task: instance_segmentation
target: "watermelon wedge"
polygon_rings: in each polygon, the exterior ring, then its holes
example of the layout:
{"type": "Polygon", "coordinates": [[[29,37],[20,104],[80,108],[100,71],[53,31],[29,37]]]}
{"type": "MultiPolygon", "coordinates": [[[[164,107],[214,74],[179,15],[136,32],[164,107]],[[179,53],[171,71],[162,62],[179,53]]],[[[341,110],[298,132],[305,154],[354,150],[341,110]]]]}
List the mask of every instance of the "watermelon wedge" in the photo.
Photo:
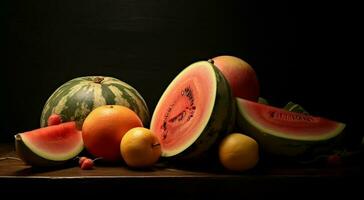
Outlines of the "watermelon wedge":
{"type": "Polygon", "coordinates": [[[260,145],[263,151],[271,154],[289,156],[296,156],[314,152],[326,151],[330,149],[330,147],[336,143],[342,134],[346,124],[320,117],[313,116],[302,113],[290,112],[286,110],[266,105],[260,104],[239,98],[237,98],[237,122],[240,128],[244,133],[249,135],[256,139],[260,145]]]}
{"type": "Polygon", "coordinates": [[[33,166],[52,166],[62,164],[71,159],[77,156],[83,149],[83,145],[82,136],[81,132],[77,129],[75,122],[68,122],[62,124],[50,126],[22,133],[16,134],[15,139],[16,150],[19,157],[26,163],[33,166]]]}
{"type": "Polygon", "coordinates": [[[209,150],[223,135],[232,130],[235,122],[235,102],[230,88],[227,81],[220,71],[212,64],[212,61],[201,61],[192,64],[179,73],[177,77],[172,81],[163,94],[156,107],[151,122],[151,130],[159,139],[161,146],[163,157],[183,158],[184,160],[197,158],[209,150]]]}

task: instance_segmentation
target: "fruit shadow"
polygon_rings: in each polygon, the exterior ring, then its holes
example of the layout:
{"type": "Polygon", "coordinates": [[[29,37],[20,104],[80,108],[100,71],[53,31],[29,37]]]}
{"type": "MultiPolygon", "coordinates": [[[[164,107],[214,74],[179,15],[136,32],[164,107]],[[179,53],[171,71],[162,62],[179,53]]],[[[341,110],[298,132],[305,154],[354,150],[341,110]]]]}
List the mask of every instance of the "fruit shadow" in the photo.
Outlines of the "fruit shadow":
{"type": "Polygon", "coordinates": [[[261,171],[260,167],[254,167],[253,169],[245,170],[240,172],[227,170],[227,169],[223,167],[220,163],[215,161],[215,162],[212,161],[208,162],[204,161],[206,162],[171,162],[161,163],[157,165],[158,169],[161,170],[173,170],[189,172],[194,172],[203,174],[214,175],[235,175],[233,176],[240,175],[258,175],[262,174],[261,171]]]}
{"type": "Polygon", "coordinates": [[[223,171],[223,169],[216,160],[207,159],[197,160],[177,160],[179,159],[174,160],[168,159],[163,159],[163,158],[153,167],[158,170],[168,169],[185,170],[183,171],[199,172],[218,173],[222,171],[223,171]]]}
{"type": "Polygon", "coordinates": [[[66,165],[52,166],[43,167],[33,166],[28,166],[25,168],[18,170],[13,173],[14,176],[31,176],[38,175],[43,173],[59,171],[71,168],[75,167],[74,166],[73,164],[64,164],[66,165]]]}

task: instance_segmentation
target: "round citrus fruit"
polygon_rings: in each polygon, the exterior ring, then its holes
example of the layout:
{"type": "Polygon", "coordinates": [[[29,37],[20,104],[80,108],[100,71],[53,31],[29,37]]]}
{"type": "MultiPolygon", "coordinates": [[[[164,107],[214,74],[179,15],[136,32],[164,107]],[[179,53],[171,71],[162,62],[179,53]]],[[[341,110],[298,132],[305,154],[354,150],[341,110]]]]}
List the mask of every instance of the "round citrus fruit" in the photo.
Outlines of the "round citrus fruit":
{"type": "Polygon", "coordinates": [[[161,154],[161,148],[158,139],[149,129],[140,127],[134,128],[129,130],[124,136],[120,144],[120,151],[123,158],[127,165],[131,167],[135,167],[139,168],[151,166],[158,161],[161,154]]]}
{"type": "Polygon", "coordinates": [[[221,163],[226,169],[234,171],[244,171],[252,168],[258,163],[259,157],[259,150],[258,145],[256,141],[250,137],[239,133],[232,133],[225,137],[221,143],[219,147],[219,158],[221,163]]]}
{"type": "Polygon", "coordinates": [[[128,108],[123,106],[117,105],[107,105],[98,107],[92,111],[86,118],[82,127],[82,134],[84,143],[87,150],[92,154],[98,157],[101,157],[105,160],[111,161],[115,161],[121,159],[120,152],[120,143],[122,138],[126,132],[135,127],[143,127],[142,123],[140,119],[135,112],[128,108]]]}

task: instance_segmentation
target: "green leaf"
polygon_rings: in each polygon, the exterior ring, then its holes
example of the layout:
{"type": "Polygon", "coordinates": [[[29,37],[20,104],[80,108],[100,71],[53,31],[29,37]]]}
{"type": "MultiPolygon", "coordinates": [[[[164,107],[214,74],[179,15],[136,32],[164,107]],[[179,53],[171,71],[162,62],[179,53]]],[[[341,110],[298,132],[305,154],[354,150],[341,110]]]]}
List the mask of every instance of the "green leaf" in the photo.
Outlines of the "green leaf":
{"type": "Polygon", "coordinates": [[[290,102],[287,103],[285,107],[284,105],[284,108],[282,109],[284,109],[291,112],[301,113],[304,114],[309,115],[309,113],[300,105],[290,101],[290,102]]]}
{"type": "Polygon", "coordinates": [[[268,101],[264,98],[263,97],[259,97],[258,99],[258,103],[262,104],[269,105],[268,101]]]}

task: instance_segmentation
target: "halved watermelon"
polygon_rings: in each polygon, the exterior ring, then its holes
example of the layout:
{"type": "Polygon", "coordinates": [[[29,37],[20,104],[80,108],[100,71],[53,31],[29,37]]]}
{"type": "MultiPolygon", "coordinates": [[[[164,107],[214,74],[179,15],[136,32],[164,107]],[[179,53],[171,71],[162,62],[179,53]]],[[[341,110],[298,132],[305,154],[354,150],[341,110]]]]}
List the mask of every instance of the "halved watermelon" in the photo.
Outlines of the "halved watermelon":
{"type": "Polygon", "coordinates": [[[249,135],[256,139],[263,151],[276,155],[293,156],[302,155],[315,152],[326,151],[335,143],[345,128],[345,124],[324,118],[309,115],[301,113],[292,112],[282,109],[257,103],[239,98],[237,98],[238,122],[239,127],[244,133],[249,135]]]}
{"type": "Polygon", "coordinates": [[[201,61],[192,64],[181,72],[170,84],[161,97],[155,109],[151,122],[151,130],[158,137],[161,144],[162,154],[163,157],[191,158],[195,158],[209,150],[217,140],[232,129],[234,125],[235,115],[235,103],[229,86],[226,80],[222,74],[211,62],[205,61],[201,61]]]}
{"type": "Polygon", "coordinates": [[[81,132],[77,129],[75,122],[69,122],[60,124],[34,130],[22,133],[15,135],[16,150],[20,158],[25,162],[30,165],[35,166],[49,166],[61,164],[73,158],[79,154],[83,149],[83,143],[82,136],[81,132]]]}

